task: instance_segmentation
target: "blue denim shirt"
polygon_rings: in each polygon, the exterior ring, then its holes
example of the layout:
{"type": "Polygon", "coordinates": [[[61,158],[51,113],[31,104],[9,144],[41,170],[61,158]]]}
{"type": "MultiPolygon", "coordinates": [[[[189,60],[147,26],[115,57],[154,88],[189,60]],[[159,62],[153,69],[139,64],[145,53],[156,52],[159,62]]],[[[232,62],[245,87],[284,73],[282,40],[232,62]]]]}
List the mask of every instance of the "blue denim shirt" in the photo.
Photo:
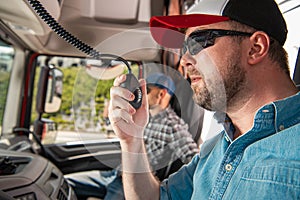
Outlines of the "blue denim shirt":
{"type": "Polygon", "coordinates": [[[160,193],[162,199],[182,200],[191,199],[199,200],[218,199],[240,200],[257,199],[300,199],[300,93],[293,96],[264,106],[256,112],[253,128],[232,142],[227,129],[202,145],[200,154],[197,154],[189,164],[184,166],[176,173],[171,176],[161,184],[160,193]]]}

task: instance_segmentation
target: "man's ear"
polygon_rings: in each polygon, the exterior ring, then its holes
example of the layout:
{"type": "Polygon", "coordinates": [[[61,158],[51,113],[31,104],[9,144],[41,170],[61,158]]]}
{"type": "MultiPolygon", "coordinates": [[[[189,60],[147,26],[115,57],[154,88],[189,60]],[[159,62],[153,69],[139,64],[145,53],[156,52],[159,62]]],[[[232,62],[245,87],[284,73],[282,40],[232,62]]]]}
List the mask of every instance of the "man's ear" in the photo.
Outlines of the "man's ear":
{"type": "Polygon", "coordinates": [[[166,95],[167,91],[166,89],[160,89],[158,95],[161,100],[164,99],[165,95],[166,95]]]}
{"type": "Polygon", "coordinates": [[[267,56],[269,49],[270,43],[270,39],[268,35],[264,32],[260,31],[256,31],[250,38],[250,45],[251,43],[250,50],[248,56],[248,63],[252,65],[260,62],[267,56]]]}
{"type": "Polygon", "coordinates": [[[167,89],[161,89],[159,94],[162,99],[166,94],[167,93],[167,89]]]}

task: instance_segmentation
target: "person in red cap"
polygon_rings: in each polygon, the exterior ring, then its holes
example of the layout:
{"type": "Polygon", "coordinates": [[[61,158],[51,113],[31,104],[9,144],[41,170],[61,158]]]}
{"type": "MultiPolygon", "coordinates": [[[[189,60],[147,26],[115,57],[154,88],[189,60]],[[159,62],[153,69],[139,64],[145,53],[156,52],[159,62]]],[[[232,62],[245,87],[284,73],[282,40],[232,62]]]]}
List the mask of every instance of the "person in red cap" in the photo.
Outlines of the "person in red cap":
{"type": "MultiPolygon", "coordinates": [[[[142,106],[136,110],[127,102],[133,99],[133,94],[118,85],[125,81],[125,76],[118,77],[114,82],[114,86],[111,90],[111,103],[109,109],[109,116],[114,130],[120,139],[122,151],[123,175],[123,186],[127,199],[198,199],[247,199],[300,199],[300,149],[299,145],[300,133],[300,95],[297,88],[290,77],[286,51],[283,47],[287,36],[287,26],[275,0],[201,0],[190,9],[186,15],[172,16],[154,16],[150,22],[152,36],[159,44],[169,48],[182,48],[181,64],[185,67],[191,79],[191,86],[194,92],[194,99],[200,106],[216,112],[216,116],[224,126],[224,131],[202,144],[200,149],[200,153],[194,156],[191,162],[162,182],[155,179],[148,164],[143,141],[143,132],[147,122],[149,113],[147,98],[143,99],[142,106]]],[[[145,80],[140,80],[143,95],[146,94],[145,80]]]]}

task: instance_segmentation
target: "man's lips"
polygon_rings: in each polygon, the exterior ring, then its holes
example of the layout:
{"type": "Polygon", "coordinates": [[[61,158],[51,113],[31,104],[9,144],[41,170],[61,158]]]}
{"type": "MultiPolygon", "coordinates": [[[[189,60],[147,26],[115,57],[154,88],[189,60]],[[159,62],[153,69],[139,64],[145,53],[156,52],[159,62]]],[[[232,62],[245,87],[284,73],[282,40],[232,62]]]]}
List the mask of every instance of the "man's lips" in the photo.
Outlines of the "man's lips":
{"type": "Polygon", "coordinates": [[[192,76],[190,77],[191,81],[191,84],[194,84],[200,81],[202,78],[201,76],[192,76]]]}

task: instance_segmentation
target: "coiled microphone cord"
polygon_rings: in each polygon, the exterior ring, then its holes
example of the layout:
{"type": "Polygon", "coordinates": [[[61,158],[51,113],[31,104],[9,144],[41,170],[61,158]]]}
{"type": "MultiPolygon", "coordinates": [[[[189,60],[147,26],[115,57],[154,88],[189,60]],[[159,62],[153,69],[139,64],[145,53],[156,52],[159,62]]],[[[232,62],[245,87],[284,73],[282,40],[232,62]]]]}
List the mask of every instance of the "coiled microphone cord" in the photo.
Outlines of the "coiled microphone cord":
{"type": "Polygon", "coordinates": [[[121,57],[116,55],[110,54],[102,54],[70,33],[59,24],[43,6],[38,0],[27,0],[28,2],[35,11],[40,17],[53,31],[67,42],[86,54],[92,57],[92,58],[100,60],[101,58],[105,58],[109,57],[113,58],[117,61],[121,61],[122,62],[127,66],[129,73],[131,73],[131,69],[129,64],[128,61],[121,57]]]}

